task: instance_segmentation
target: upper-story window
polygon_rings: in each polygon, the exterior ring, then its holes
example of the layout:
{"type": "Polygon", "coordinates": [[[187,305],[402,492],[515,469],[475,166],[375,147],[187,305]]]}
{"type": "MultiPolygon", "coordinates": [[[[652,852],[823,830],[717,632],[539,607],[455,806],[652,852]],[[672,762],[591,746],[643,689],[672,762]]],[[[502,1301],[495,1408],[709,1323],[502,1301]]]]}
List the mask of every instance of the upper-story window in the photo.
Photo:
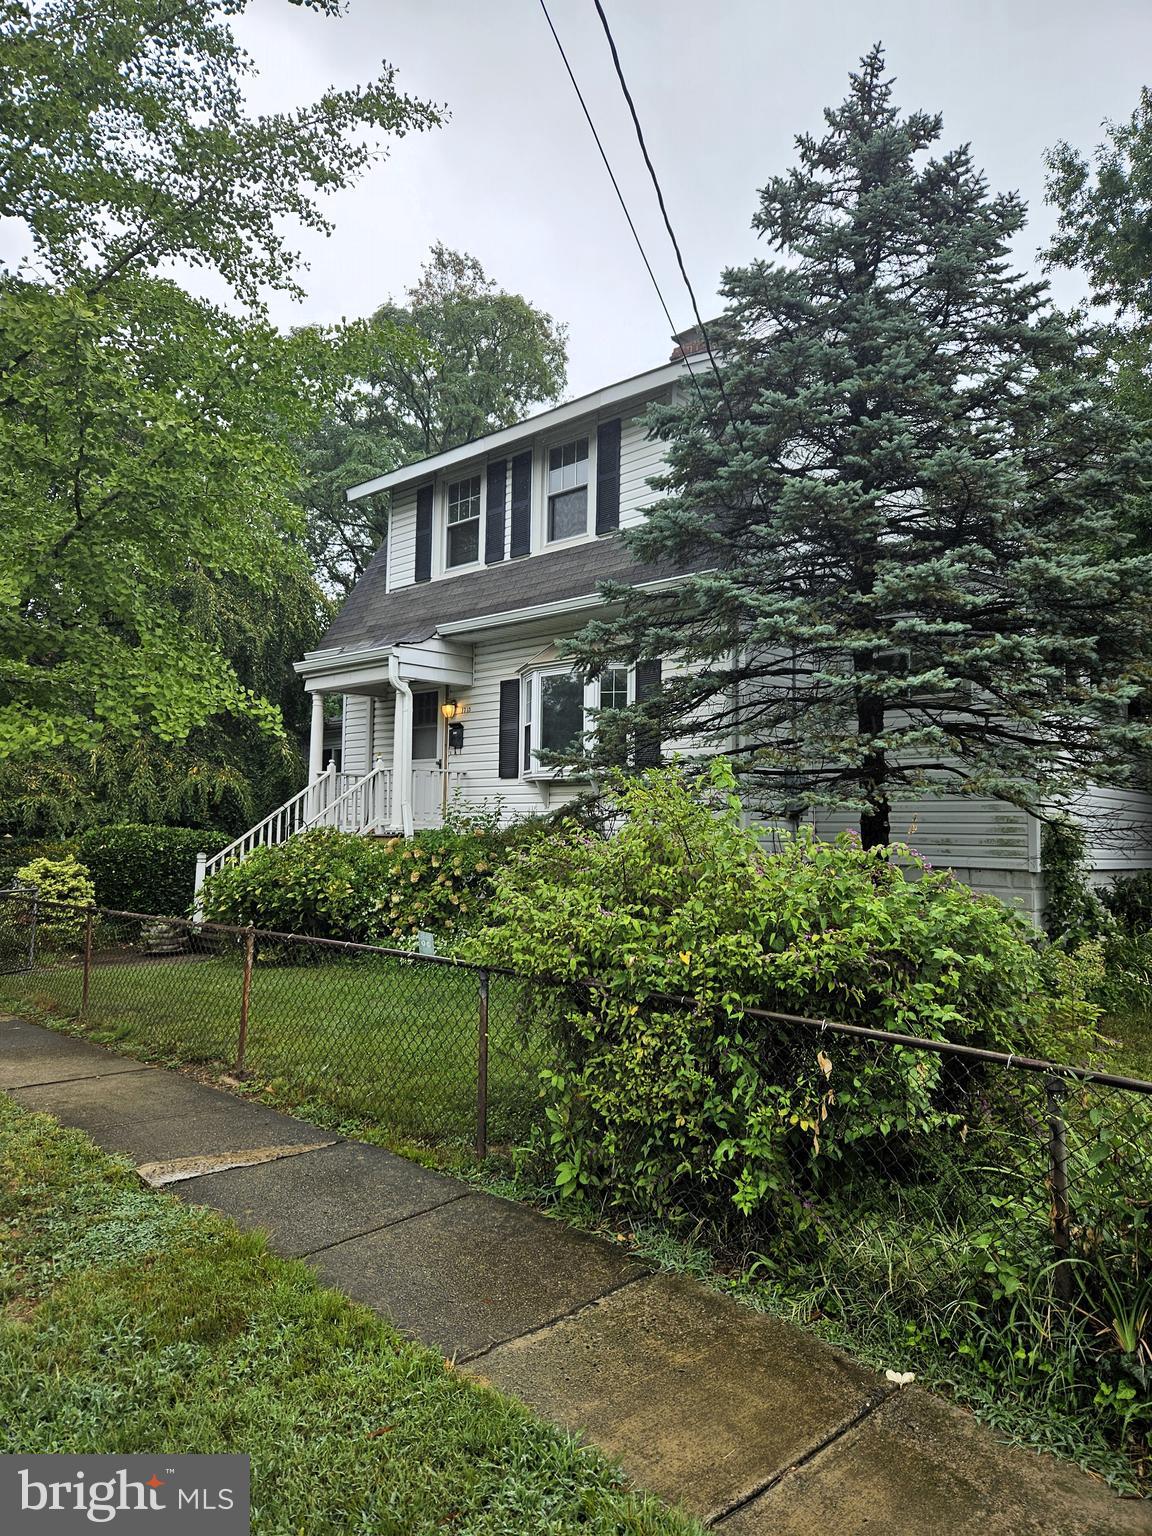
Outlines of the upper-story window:
{"type": "Polygon", "coordinates": [[[588,526],[589,441],[586,436],[550,448],[547,481],[547,537],[550,542],[586,535],[588,526]]]}
{"type": "Polygon", "coordinates": [[[475,563],[479,559],[480,547],[481,477],[477,475],[448,485],[447,491],[446,540],[445,564],[448,569],[475,563]]]}

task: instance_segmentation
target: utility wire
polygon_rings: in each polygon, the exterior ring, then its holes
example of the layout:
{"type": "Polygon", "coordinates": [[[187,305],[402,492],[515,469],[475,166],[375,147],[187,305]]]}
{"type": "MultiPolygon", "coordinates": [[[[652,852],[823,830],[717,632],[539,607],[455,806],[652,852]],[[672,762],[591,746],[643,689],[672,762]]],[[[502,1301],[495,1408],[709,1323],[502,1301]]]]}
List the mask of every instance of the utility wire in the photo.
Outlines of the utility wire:
{"type": "Polygon", "coordinates": [[[646,143],[636,107],[625,77],[616,44],[601,0],[593,0],[609,46],[616,74],[631,115],[638,142],[655,191],[663,221],[672,245],[683,281],[690,298],[694,316],[731,425],[739,442],[740,433],[713,350],[706,326],[702,318],[695,294],[666,205],[662,189],[646,143]]]}
{"type": "Polygon", "coordinates": [[[588,107],[548,10],[546,0],[540,0],[540,5],[608,174],[636,245],[657,295],[675,341],[676,327],[617,180],[588,107]]]}

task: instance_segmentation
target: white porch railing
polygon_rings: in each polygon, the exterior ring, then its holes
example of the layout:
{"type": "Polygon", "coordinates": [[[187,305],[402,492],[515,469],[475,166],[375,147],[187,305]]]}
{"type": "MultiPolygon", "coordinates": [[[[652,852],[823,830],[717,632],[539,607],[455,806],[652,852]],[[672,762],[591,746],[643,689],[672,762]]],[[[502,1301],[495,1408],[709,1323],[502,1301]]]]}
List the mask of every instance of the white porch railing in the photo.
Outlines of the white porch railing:
{"type": "Polygon", "coordinates": [[[198,857],[193,895],[198,896],[204,880],[234,860],[242,860],[259,847],[280,845],[301,832],[317,826],[333,826],[345,831],[364,833],[387,828],[391,825],[391,770],[378,763],[368,774],[338,773],[332,767],[212,858],[198,857]]]}
{"type": "Polygon", "coordinates": [[[315,807],[300,830],[321,826],[328,826],[361,834],[389,828],[392,824],[391,787],[392,771],[378,762],[366,775],[325,773],[312,789],[320,791],[315,807]],[[331,789],[326,782],[331,780],[331,789]]]}

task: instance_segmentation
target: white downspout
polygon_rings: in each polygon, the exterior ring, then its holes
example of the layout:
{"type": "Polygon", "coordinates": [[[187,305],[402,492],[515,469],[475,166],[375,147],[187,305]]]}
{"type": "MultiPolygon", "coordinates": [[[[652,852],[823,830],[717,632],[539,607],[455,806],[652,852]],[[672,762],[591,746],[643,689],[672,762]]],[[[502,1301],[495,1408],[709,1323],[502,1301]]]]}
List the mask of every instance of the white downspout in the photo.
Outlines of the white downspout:
{"type": "Polygon", "coordinates": [[[404,836],[412,837],[414,829],[411,796],[411,762],[412,696],[410,684],[401,677],[398,657],[393,653],[388,656],[388,679],[395,692],[394,738],[393,747],[393,820],[397,806],[400,812],[399,823],[404,836]]]}

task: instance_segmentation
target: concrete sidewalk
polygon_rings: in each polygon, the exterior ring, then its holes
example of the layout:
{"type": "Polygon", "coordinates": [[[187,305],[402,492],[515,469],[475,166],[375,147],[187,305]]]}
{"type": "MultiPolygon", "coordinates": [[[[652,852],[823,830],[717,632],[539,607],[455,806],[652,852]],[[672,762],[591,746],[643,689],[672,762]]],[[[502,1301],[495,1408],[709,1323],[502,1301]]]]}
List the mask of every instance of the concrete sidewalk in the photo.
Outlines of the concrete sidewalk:
{"type": "Polygon", "coordinates": [[[355,1143],[168,1071],[142,1066],[99,1047],[16,1020],[0,1020],[0,1083],[18,1102],[86,1131],[104,1150],[127,1155],[183,1199],[211,1206],[246,1227],[264,1228],[275,1251],[306,1260],[325,1282],[373,1308],[483,1381],[512,1394],[620,1460],[631,1479],[729,1536],[805,1536],[815,1532],[1005,1536],[1152,1536],[1152,1505],[1113,1498],[1100,1484],[1065,1464],[1003,1445],[968,1415],[917,1387],[898,1388],[793,1326],[756,1314],[689,1281],[648,1272],[616,1247],[369,1145],[355,1143]]]}

